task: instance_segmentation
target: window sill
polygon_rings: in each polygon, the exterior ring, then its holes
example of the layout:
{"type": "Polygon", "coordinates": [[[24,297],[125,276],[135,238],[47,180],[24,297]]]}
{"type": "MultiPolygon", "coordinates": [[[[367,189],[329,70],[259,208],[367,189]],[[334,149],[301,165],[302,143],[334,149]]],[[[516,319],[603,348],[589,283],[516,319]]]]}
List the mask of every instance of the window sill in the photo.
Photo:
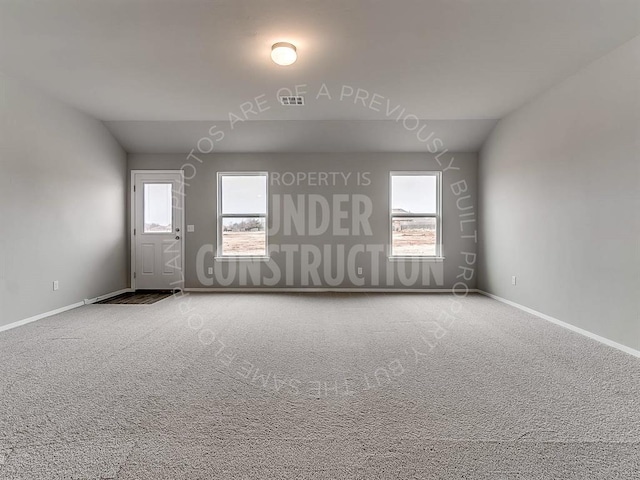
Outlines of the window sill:
{"type": "Polygon", "coordinates": [[[265,262],[270,260],[270,257],[266,256],[216,256],[214,261],[237,261],[260,262],[265,262]]]}
{"type": "Polygon", "coordinates": [[[388,260],[393,262],[398,261],[416,261],[428,263],[440,263],[444,261],[445,257],[441,256],[435,257],[437,256],[388,256],[388,260]]]}

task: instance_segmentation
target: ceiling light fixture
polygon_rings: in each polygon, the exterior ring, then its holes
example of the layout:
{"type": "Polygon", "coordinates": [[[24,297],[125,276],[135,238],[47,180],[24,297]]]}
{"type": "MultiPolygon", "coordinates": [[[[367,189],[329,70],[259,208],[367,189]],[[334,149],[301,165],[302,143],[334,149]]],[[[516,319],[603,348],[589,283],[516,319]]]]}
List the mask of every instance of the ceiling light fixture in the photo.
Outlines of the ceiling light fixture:
{"type": "Polygon", "coordinates": [[[279,65],[284,66],[291,65],[296,61],[297,57],[297,53],[296,48],[293,44],[286,42],[279,42],[272,45],[271,57],[274,62],[279,65]]]}

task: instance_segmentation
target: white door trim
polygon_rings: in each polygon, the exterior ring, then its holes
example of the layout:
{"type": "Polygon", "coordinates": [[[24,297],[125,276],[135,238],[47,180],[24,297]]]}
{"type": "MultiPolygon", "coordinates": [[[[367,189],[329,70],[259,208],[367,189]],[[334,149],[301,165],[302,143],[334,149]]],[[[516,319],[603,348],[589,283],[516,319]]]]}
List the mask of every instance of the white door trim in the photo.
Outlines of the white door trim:
{"type": "Polygon", "coordinates": [[[136,240],[134,234],[134,230],[136,227],[136,201],[134,188],[135,186],[135,174],[179,174],[181,178],[183,191],[182,207],[183,211],[180,224],[181,240],[180,239],[182,252],[181,257],[181,269],[184,281],[185,269],[185,216],[186,196],[184,193],[184,170],[167,170],[145,169],[130,170],[130,184],[129,186],[130,196],[130,283],[132,292],[136,290],[134,273],[136,266],[136,240]]]}

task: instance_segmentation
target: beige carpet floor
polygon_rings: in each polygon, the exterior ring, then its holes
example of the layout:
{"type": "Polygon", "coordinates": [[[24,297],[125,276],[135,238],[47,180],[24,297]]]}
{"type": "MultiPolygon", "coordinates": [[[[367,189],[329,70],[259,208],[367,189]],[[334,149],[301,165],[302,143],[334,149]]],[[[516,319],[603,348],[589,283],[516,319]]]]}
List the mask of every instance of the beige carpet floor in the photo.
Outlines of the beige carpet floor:
{"type": "Polygon", "coordinates": [[[0,479],[26,479],[172,479],[640,479],[640,360],[485,297],[474,295],[459,300],[450,295],[388,294],[202,294],[169,298],[152,305],[89,305],[0,334],[0,479]]]}

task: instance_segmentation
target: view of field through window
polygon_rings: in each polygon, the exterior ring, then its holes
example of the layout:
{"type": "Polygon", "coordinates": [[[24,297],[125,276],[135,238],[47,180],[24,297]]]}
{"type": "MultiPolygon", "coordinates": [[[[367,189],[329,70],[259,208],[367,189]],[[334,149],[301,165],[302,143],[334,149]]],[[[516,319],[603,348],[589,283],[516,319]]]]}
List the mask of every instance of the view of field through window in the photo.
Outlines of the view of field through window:
{"type": "MultiPolygon", "coordinates": [[[[436,256],[438,241],[437,211],[438,207],[438,178],[435,174],[403,173],[393,174],[391,180],[391,253],[395,256],[436,256]]],[[[267,174],[221,174],[219,183],[221,204],[219,223],[221,241],[220,247],[222,256],[267,256],[266,216],[267,212],[267,174]]]]}
{"type": "Polygon", "coordinates": [[[391,237],[392,241],[391,252],[393,256],[437,256],[437,212],[438,204],[437,197],[438,193],[437,176],[417,173],[399,173],[391,176],[391,237]]]}
{"type": "Polygon", "coordinates": [[[222,246],[223,255],[235,255],[262,256],[266,255],[266,243],[265,218],[225,218],[223,221],[222,246]]]}
{"type": "Polygon", "coordinates": [[[144,183],[143,189],[143,205],[144,233],[171,233],[173,229],[172,224],[172,183],[144,183]]]}
{"type": "Polygon", "coordinates": [[[219,227],[221,231],[221,255],[226,256],[266,256],[267,252],[266,222],[267,206],[267,179],[266,174],[221,174],[219,182],[220,194],[220,212],[219,227]]]}
{"type": "Polygon", "coordinates": [[[392,222],[392,254],[400,256],[435,256],[437,240],[436,233],[436,222],[435,218],[412,218],[404,217],[402,218],[395,218],[392,222]]]}

